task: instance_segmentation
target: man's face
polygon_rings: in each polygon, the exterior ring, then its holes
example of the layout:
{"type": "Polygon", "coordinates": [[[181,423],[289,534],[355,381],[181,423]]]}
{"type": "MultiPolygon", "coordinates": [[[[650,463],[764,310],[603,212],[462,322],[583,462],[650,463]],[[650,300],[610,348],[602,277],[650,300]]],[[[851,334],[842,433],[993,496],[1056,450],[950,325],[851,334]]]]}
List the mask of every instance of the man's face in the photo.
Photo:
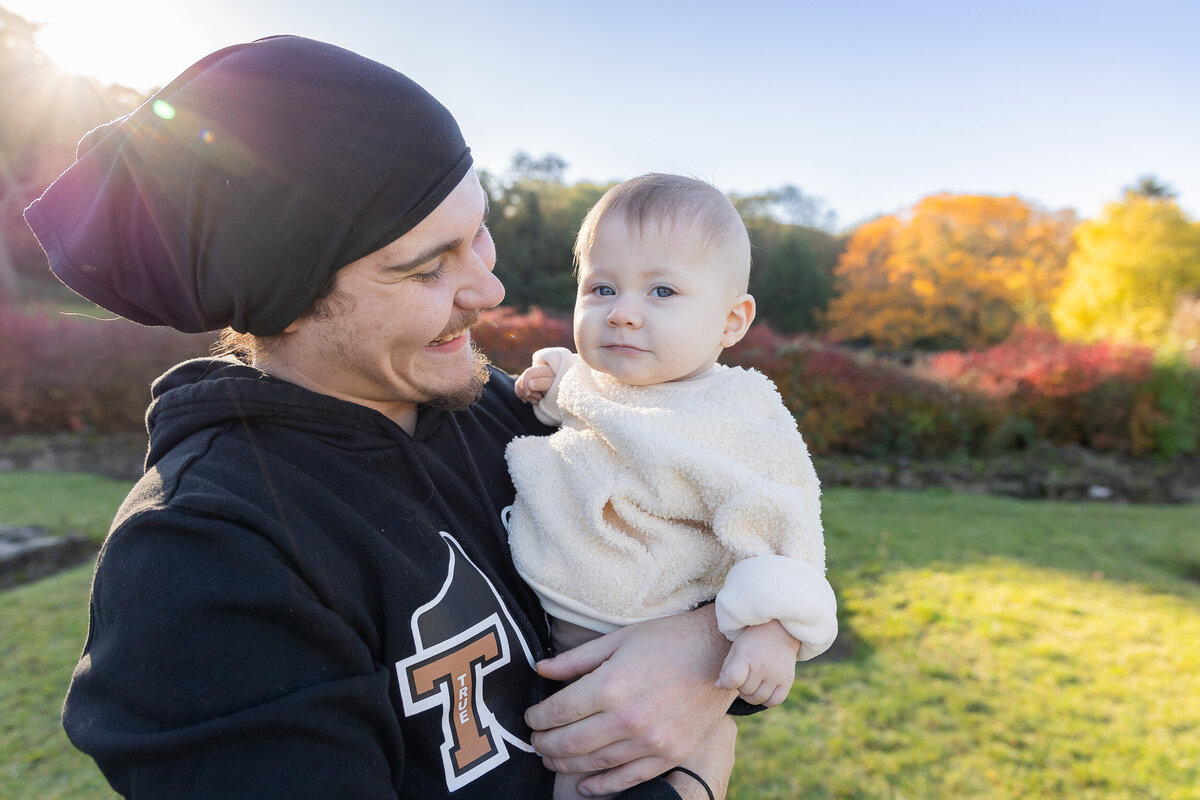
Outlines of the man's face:
{"type": "Polygon", "coordinates": [[[334,292],[326,301],[327,311],[295,321],[285,332],[282,347],[271,355],[265,371],[310,389],[379,410],[411,431],[420,403],[462,408],[475,398],[486,379],[485,360],[475,352],[469,330],[480,311],[498,305],[505,290],[492,272],[497,254],[485,224],[486,198],[473,170],[423,222],[395,241],[339,270],[334,292]]]}
{"type": "Polygon", "coordinates": [[[735,319],[730,312],[740,300],[727,250],[719,246],[703,247],[703,236],[690,225],[670,222],[648,224],[639,232],[631,231],[623,217],[616,215],[601,222],[590,250],[581,260],[574,320],[575,343],[581,359],[591,367],[634,386],[690,379],[710,369],[723,349],[741,337],[729,334],[735,319]]]}

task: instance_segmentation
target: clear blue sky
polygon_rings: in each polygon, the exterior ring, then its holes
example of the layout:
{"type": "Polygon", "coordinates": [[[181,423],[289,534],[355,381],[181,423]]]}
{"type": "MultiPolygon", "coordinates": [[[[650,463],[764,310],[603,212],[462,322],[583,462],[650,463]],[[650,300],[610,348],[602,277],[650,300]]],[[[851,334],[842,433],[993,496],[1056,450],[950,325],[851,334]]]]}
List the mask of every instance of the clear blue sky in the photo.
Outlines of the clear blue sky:
{"type": "Polygon", "coordinates": [[[728,192],[751,193],[791,183],[827,202],[843,226],[900,209],[935,191],[1016,195],[1049,209],[1070,208],[1089,218],[1143,174],[1153,174],[1174,188],[1194,220],[1200,207],[1200,0],[933,2],[630,0],[591,2],[432,0],[203,0],[191,3],[142,0],[0,0],[0,6],[45,23],[41,46],[66,68],[142,88],[164,83],[195,60],[224,45],[277,33],[294,33],[333,42],[394,66],[426,87],[455,113],[482,167],[503,172],[515,151],[560,154],[570,165],[568,180],[608,181],[655,170],[697,174],[728,192]]]}

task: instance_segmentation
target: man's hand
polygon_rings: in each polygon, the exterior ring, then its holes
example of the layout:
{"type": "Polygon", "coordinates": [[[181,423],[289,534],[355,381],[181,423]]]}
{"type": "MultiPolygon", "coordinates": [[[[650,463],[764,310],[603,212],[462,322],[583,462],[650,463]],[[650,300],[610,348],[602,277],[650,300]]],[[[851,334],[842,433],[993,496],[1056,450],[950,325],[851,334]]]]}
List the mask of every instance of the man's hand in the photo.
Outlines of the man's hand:
{"type": "Polygon", "coordinates": [[[526,403],[535,404],[540,401],[552,384],[556,373],[548,364],[538,363],[526,369],[515,381],[515,393],[518,398],[526,403]]]}
{"type": "Polygon", "coordinates": [[[683,763],[724,717],[737,692],[716,687],[715,680],[729,644],[717,629],[712,605],[694,611],[631,625],[538,664],[539,673],[553,680],[578,680],[526,711],[525,720],[534,731],[531,741],[549,768],[560,773],[607,771],[588,777],[579,785],[595,794],[619,792],[683,763]]]}

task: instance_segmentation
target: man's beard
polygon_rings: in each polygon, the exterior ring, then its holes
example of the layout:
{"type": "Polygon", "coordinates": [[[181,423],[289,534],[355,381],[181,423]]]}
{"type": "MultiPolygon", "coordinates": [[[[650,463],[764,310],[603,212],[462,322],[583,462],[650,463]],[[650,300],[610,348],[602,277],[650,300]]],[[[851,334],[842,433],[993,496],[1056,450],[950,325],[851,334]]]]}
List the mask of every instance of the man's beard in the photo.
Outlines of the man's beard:
{"type": "Polygon", "coordinates": [[[457,389],[443,393],[431,398],[421,405],[449,413],[465,410],[480,399],[484,387],[490,378],[490,374],[488,370],[489,360],[472,339],[470,345],[474,361],[474,369],[469,381],[457,389]]]}

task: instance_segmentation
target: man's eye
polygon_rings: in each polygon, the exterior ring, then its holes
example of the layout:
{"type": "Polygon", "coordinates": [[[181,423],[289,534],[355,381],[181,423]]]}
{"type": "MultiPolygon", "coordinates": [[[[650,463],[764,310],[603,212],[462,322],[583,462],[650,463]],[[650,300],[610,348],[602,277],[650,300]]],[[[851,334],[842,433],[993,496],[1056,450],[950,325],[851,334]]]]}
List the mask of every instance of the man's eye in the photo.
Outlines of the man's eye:
{"type": "Polygon", "coordinates": [[[655,287],[652,290],[653,295],[660,298],[664,298],[672,296],[676,294],[674,290],[668,287],[661,287],[655,287]]]}
{"type": "Polygon", "coordinates": [[[435,269],[422,273],[415,273],[412,277],[419,282],[428,283],[433,282],[443,276],[444,272],[444,267],[439,264],[435,269]]]}

